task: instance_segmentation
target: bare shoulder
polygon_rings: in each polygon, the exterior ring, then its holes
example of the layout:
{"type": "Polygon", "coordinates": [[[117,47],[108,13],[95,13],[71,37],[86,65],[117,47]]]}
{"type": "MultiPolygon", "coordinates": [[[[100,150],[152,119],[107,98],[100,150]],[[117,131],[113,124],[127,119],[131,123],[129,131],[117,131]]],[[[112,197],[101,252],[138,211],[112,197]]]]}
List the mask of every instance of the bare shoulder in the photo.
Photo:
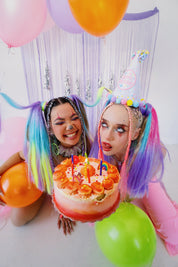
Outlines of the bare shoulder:
{"type": "Polygon", "coordinates": [[[25,159],[23,151],[19,151],[19,155],[21,159],[25,161],[25,159]]]}

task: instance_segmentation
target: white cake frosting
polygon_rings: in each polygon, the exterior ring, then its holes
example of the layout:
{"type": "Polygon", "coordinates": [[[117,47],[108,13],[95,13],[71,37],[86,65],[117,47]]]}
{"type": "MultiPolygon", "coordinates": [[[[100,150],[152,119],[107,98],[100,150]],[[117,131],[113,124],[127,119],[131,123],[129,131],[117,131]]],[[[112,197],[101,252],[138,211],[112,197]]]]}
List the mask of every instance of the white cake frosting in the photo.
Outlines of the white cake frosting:
{"type": "Polygon", "coordinates": [[[119,173],[116,167],[106,162],[102,162],[102,175],[101,172],[101,161],[97,159],[91,158],[87,158],[80,156],[74,156],[73,165],[71,159],[64,160],[61,164],[56,167],[53,175],[54,181],[54,187],[53,200],[59,212],[68,217],[74,220],[87,221],[94,221],[99,220],[105,217],[110,215],[117,207],[119,202],[119,196],[118,183],[120,179],[119,173]]]}

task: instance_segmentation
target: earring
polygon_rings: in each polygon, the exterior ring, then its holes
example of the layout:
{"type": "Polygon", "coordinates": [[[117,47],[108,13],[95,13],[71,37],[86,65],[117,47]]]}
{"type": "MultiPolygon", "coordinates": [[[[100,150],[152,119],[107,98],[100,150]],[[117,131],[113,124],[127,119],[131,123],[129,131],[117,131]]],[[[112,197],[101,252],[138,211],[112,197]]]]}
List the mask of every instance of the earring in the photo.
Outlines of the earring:
{"type": "Polygon", "coordinates": [[[57,144],[53,143],[51,145],[53,153],[57,156],[59,155],[60,149],[59,151],[59,146],[57,144]]]}

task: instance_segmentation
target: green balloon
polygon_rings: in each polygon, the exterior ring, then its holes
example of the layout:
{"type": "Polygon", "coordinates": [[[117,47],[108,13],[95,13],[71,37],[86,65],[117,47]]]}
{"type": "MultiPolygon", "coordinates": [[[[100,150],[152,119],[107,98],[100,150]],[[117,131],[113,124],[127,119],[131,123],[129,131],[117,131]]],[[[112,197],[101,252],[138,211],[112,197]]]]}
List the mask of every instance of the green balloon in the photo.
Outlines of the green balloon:
{"type": "Polygon", "coordinates": [[[95,223],[95,232],[97,241],[101,250],[106,257],[115,265],[121,267],[147,267],[151,266],[156,252],[156,235],[155,230],[151,221],[145,212],[136,206],[131,203],[126,202],[122,202],[117,210],[109,217],[95,223]]]}

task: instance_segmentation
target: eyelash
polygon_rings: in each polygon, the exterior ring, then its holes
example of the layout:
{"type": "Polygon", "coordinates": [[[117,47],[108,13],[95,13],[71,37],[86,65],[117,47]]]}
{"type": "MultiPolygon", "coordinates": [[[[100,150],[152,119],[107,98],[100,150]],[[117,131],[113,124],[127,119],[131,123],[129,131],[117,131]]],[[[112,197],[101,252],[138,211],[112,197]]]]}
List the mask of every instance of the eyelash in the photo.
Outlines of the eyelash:
{"type": "Polygon", "coordinates": [[[101,125],[103,128],[107,128],[107,124],[104,122],[102,122],[101,125]]]}
{"type": "MultiPolygon", "coordinates": [[[[70,120],[75,121],[80,118],[77,116],[75,117],[74,117],[70,120]]],[[[55,123],[55,125],[63,125],[65,123],[63,122],[59,122],[55,123]]]]}
{"type": "Polygon", "coordinates": [[[55,125],[61,125],[65,123],[63,122],[57,122],[59,123],[55,123],[55,125]]]}
{"type": "MultiPolygon", "coordinates": [[[[117,133],[124,133],[125,131],[126,130],[121,127],[118,127],[116,130],[117,133]]],[[[103,128],[108,128],[107,123],[103,122],[101,124],[102,129],[103,128]]]]}
{"type": "Polygon", "coordinates": [[[73,116],[72,121],[74,121],[76,120],[80,118],[77,116],[75,117],[74,118],[73,116]]]}
{"type": "Polygon", "coordinates": [[[119,133],[124,133],[125,131],[122,127],[118,127],[116,131],[119,133]]]}

